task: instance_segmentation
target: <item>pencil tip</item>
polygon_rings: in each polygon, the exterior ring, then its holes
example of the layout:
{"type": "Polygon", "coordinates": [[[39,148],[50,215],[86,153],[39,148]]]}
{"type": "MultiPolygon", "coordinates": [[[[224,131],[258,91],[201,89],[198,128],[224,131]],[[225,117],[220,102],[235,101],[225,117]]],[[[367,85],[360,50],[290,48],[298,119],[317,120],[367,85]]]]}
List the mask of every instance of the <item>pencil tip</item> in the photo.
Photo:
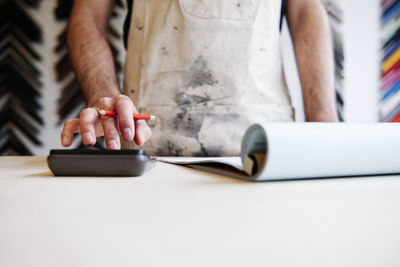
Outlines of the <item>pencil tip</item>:
{"type": "Polygon", "coordinates": [[[104,115],[107,113],[103,110],[99,110],[98,112],[100,115],[104,115]]]}
{"type": "Polygon", "coordinates": [[[155,120],[156,118],[156,116],[152,115],[150,115],[150,120],[155,120]]]}

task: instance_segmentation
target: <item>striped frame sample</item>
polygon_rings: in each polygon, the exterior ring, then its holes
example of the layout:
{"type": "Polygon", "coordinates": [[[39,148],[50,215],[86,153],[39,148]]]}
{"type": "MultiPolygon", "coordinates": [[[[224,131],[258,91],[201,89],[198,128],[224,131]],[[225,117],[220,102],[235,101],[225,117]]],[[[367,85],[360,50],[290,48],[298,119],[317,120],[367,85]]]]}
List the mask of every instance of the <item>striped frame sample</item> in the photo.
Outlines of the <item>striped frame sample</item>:
{"type": "Polygon", "coordinates": [[[382,58],[381,75],[380,102],[380,106],[379,110],[380,114],[380,121],[387,122],[400,122],[400,0],[382,0],[381,5],[382,13],[381,17],[382,39],[382,58]]]}
{"type": "Polygon", "coordinates": [[[39,135],[40,131],[44,124],[40,112],[42,108],[41,101],[42,96],[41,91],[43,85],[41,81],[41,73],[36,65],[41,60],[41,56],[36,50],[34,45],[42,43],[43,39],[42,34],[42,30],[27,10],[39,8],[40,0],[2,0],[0,3],[0,155],[33,155],[31,148],[42,145],[39,135]]]}

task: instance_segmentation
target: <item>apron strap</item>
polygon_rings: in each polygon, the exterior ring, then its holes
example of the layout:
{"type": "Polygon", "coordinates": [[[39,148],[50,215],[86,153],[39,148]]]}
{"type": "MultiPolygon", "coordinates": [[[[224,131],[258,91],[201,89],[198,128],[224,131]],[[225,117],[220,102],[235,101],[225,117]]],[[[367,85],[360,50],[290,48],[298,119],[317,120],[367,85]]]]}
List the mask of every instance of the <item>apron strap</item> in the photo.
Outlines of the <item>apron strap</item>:
{"type": "Polygon", "coordinates": [[[131,22],[131,18],[133,9],[133,0],[127,0],[127,8],[128,10],[127,15],[124,22],[123,29],[123,38],[125,50],[127,47],[127,43],[130,26],[131,22]]]}
{"type": "Polygon", "coordinates": [[[284,0],[282,0],[281,12],[280,21],[279,29],[281,30],[282,28],[283,17],[285,16],[286,12],[286,1],[284,0]]]}

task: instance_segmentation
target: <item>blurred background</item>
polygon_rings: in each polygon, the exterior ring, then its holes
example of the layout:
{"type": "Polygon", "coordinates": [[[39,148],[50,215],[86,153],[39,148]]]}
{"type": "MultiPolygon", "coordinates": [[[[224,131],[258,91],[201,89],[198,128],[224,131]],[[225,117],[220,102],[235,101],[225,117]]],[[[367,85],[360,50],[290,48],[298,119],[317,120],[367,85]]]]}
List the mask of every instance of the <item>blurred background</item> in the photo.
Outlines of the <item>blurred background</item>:
{"type": "MultiPolygon", "coordinates": [[[[59,135],[65,119],[76,117],[85,105],[83,96],[73,74],[66,50],[65,31],[73,0],[0,0],[0,155],[47,155],[50,149],[61,148],[59,135]]],[[[335,53],[337,104],[338,112],[343,121],[354,122],[400,121],[400,48],[400,0],[322,0],[329,15],[335,53]]],[[[304,121],[300,85],[293,57],[293,51],[286,23],[284,23],[282,33],[282,52],[286,77],[296,110],[296,121],[304,121]]],[[[125,54],[122,39],[122,31],[126,13],[126,0],[119,0],[116,5],[110,24],[108,35],[121,81],[125,54]]],[[[78,147],[81,142],[78,136],[72,147],[78,147]]]]}

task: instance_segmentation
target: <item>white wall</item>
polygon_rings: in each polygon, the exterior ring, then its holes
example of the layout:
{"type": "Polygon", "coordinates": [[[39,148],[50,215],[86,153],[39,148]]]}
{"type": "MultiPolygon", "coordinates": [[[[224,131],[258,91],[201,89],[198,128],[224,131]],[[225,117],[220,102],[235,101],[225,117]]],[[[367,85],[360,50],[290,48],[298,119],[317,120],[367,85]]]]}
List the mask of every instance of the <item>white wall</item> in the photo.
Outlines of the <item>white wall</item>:
{"type": "Polygon", "coordinates": [[[380,0],[344,0],[345,14],[345,26],[344,30],[345,50],[345,88],[344,97],[346,102],[345,111],[346,120],[350,122],[374,122],[378,121],[378,109],[380,78],[380,60],[381,56],[380,47],[379,23],[380,19],[380,0]]]}

